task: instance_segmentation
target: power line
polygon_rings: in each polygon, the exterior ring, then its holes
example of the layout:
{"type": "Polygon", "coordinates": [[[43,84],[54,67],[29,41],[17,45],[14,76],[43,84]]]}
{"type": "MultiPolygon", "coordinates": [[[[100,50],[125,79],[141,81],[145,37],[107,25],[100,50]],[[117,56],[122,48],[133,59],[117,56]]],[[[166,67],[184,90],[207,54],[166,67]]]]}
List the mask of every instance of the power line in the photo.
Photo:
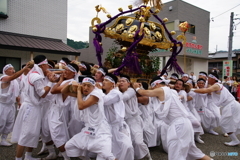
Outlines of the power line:
{"type": "Polygon", "coordinates": [[[239,6],[240,4],[239,4],[234,7],[216,16],[211,18],[212,21],[214,21],[214,18],[218,17],[233,9],[239,6]]]}

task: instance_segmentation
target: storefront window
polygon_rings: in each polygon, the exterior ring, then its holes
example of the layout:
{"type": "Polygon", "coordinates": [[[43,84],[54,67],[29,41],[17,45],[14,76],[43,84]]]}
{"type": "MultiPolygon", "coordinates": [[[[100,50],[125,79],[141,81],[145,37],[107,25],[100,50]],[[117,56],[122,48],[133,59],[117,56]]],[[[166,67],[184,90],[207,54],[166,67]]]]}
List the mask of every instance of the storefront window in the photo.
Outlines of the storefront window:
{"type": "Polygon", "coordinates": [[[15,71],[19,71],[21,68],[21,59],[20,58],[8,57],[0,57],[0,74],[2,74],[2,70],[5,65],[8,64],[12,64],[14,67],[15,71]]]}
{"type": "MultiPolygon", "coordinates": [[[[187,32],[194,34],[195,34],[195,27],[196,29],[195,25],[191,24],[189,24],[189,28],[187,32]]],[[[186,22],[184,21],[180,21],[180,23],[186,22]]]]}
{"type": "Polygon", "coordinates": [[[7,0],[0,0],[0,18],[8,18],[7,11],[7,0]]]}
{"type": "Polygon", "coordinates": [[[170,31],[174,30],[174,22],[169,22],[165,24],[167,29],[170,31]]]}

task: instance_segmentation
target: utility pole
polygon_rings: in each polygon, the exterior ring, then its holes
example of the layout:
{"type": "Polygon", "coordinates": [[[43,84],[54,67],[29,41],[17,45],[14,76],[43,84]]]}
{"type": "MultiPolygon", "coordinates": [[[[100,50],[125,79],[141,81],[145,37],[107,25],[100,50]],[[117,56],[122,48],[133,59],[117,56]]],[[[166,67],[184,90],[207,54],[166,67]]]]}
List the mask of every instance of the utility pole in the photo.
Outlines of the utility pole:
{"type": "Polygon", "coordinates": [[[234,16],[234,12],[231,12],[230,20],[230,24],[229,39],[228,54],[228,60],[232,60],[232,49],[233,35],[233,24],[234,16]]]}

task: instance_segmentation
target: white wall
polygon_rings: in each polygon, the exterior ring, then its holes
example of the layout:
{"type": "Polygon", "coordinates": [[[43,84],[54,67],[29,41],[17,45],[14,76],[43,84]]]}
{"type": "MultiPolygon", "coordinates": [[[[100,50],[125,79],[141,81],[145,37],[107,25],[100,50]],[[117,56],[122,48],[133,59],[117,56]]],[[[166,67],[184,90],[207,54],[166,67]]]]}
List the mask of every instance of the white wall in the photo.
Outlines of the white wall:
{"type": "MultiPolygon", "coordinates": [[[[194,58],[190,57],[186,57],[186,62],[187,60],[186,67],[186,73],[189,74],[192,72],[194,72],[194,73],[198,78],[198,75],[200,71],[204,71],[204,72],[208,73],[208,60],[206,59],[194,58]]],[[[177,56],[177,62],[179,66],[180,66],[183,71],[184,71],[184,57],[182,56],[177,56]]],[[[169,76],[175,71],[168,72],[169,76]]],[[[166,64],[167,62],[169,58],[170,57],[166,57],[166,64]]],[[[181,78],[181,74],[180,77],[178,78],[181,78]]]]}
{"type": "MultiPolygon", "coordinates": [[[[29,51],[22,51],[12,50],[8,50],[0,49],[0,56],[7,57],[21,58],[21,65],[26,63],[32,59],[30,59],[31,57],[31,52],[29,51]]],[[[70,59],[70,60],[74,60],[75,58],[75,56],[70,56],[55,54],[44,53],[38,52],[33,52],[33,58],[37,55],[44,55],[46,56],[48,60],[57,60],[58,62],[60,61],[62,57],[66,57],[70,59]]]]}
{"type": "Polygon", "coordinates": [[[67,38],[67,0],[8,0],[8,19],[0,19],[0,31],[3,31],[23,34],[32,35],[51,38],[60,39],[66,44],[67,38]]]}

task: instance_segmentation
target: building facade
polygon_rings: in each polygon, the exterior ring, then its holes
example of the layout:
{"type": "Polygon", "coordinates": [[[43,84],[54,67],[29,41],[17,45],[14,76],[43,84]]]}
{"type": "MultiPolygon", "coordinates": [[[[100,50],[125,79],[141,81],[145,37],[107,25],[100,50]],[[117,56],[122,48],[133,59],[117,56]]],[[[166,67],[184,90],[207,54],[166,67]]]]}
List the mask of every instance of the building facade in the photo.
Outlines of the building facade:
{"type": "Polygon", "coordinates": [[[232,61],[230,65],[226,65],[225,63],[228,63],[228,52],[221,52],[211,53],[209,54],[208,71],[210,72],[214,70],[216,70],[219,76],[219,78],[223,78],[225,76],[236,76],[239,80],[240,78],[240,52],[234,52],[233,50],[232,55],[232,61]],[[229,67],[230,71],[230,73],[228,74],[225,73],[226,67],[229,67]]]}
{"type": "Polygon", "coordinates": [[[42,54],[46,55],[47,58],[52,60],[59,61],[63,57],[67,57],[72,59],[81,54],[74,49],[66,45],[67,39],[67,0],[53,0],[49,1],[27,0],[22,1],[10,0],[0,0],[1,7],[0,8],[0,55],[1,59],[4,59],[4,63],[12,63],[17,70],[20,69],[20,65],[25,63],[34,57],[35,55],[42,54]]]}

